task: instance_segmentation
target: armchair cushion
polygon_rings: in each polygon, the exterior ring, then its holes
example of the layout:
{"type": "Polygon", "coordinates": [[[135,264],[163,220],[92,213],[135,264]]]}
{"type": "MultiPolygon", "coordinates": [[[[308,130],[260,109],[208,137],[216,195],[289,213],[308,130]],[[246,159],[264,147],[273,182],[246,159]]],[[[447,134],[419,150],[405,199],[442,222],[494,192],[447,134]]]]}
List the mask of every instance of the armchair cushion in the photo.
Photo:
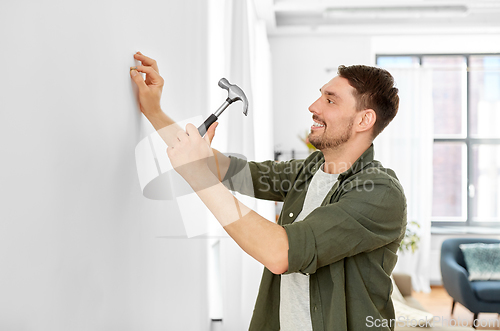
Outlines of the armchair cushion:
{"type": "MultiPolygon", "coordinates": [[[[425,326],[430,326],[427,328],[416,328],[407,325],[413,325],[410,323],[404,325],[404,323],[396,323],[394,331],[423,331],[427,330],[432,331],[474,331],[474,329],[469,327],[451,326],[447,326],[437,321],[431,320],[432,316],[431,314],[428,316],[421,316],[414,321],[416,322],[427,319],[428,323],[425,323],[425,326]]],[[[419,315],[423,310],[425,314],[425,308],[411,295],[412,293],[411,276],[407,274],[397,273],[393,273],[393,280],[403,296],[407,305],[420,311],[419,315]]],[[[396,321],[399,315],[397,312],[396,304],[395,303],[396,321]]],[[[420,325],[424,325],[424,323],[420,323],[420,325]]]]}
{"type": "Polygon", "coordinates": [[[401,326],[427,327],[433,324],[434,315],[424,310],[424,308],[415,300],[411,296],[411,278],[409,275],[399,274],[391,275],[393,290],[391,296],[393,302],[396,318],[396,325],[401,326]],[[404,291],[408,295],[406,299],[402,293],[404,291]]]}
{"type": "MultiPolygon", "coordinates": [[[[406,301],[403,295],[399,289],[392,275],[391,274],[392,288],[392,292],[391,297],[393,301],[397,301],[402,303],[406,303],[406,301]]],[[[411,295],[411,291],[410,289],[410,293],[411,295]]]]}
{"type": "Polygon", "coordinates": [[[403,297],[411,296],[412,294],[412,288],[411,277],[409,274],[401,273],[394,273],[390,276],[393,282],[393,286],[395,286],[399,290],[403,297]]]}
{"type": "Polygon", "coordinates": [[[463,254],[467,270],[469,273],[469,280],[500,280],[500,243],[494,244],[473,243],[469,244],[460,244],[459,246],[463,254]]]}
{"type": "Polygon", "coordinates": [[[500,302],[500,281],[472,281],[471,285],[477,296],[481,300],[491,302],[500,302]]]}

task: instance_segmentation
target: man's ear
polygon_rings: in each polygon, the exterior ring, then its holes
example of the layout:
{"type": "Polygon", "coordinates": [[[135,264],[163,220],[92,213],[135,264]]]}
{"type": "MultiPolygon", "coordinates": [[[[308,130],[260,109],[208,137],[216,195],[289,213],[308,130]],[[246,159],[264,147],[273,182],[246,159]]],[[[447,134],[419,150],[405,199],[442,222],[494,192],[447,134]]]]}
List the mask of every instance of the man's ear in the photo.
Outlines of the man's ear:
{"type": "Polygon", "coordinates": [[[366,109],[360,112],[360,116],[358,118],[358,131],[361,132],[367,131],[371,129],[374,125],[376,121],[376,114],[374,110],[372,109],[366,109]]]}

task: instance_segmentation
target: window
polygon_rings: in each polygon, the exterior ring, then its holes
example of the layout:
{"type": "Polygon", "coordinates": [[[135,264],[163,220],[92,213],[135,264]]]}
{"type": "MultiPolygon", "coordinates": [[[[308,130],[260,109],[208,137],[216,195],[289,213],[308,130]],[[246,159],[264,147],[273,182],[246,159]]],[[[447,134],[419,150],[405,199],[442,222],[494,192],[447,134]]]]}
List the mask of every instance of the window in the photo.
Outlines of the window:
{"type": "Polygon", "coordinates": [[[432,213],[433,225],[451,225],[494,226],[500,225],[500,124],[500,59],[500,54],[464,54],[432,55],[421,54],[417,55],[377,55],[377,66],[389,68],[428,68],[432,74],[432,91],[434,140],[433,155],[433,197],[432,213]]]}

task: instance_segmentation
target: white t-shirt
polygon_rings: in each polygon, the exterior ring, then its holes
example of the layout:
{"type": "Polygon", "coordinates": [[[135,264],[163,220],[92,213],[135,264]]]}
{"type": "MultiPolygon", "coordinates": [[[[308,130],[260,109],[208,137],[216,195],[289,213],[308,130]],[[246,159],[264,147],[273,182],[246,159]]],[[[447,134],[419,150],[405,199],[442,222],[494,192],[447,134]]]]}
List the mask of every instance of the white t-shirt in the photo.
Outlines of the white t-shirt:
{"type": "MultiPolygon", "coordinates": [[[[312,325],[310,311],[309,280],[309,275],[305,275],[301,273],[290,273],[292,274],[281,275],[280,302],[280,331],[312,331],[312,325]]],[[[337,180],[339,175],[326,173],[323,171],[324,163],[313,177],[307,191],[302,211],[297,217],[294,222],[302,221],[305,217],[315,209],[320,206],[326,196],[337,180]]]]}

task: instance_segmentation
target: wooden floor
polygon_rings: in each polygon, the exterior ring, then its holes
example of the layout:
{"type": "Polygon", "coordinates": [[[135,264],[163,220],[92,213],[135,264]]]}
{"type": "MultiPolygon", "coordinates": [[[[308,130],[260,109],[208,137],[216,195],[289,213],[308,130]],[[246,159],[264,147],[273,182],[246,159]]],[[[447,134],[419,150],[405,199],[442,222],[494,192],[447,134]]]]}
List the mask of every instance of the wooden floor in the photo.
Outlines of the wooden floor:
{"type": "MultiPolygon", "coordinates": [[[[453,316],[450,315],[453,300],[442,286],[431,286],[431,293],[414,292],[413,296],[421,303],[424,308],[435,316],[440,317],[442,321],[449,321],[447,325],[454,325],[451,323],[458,323],[457,326],[472,326],[473,314],[459,303],[456,304],[453,316]]],[[[478,315],[477,330],[500,330],[500,320],[498,314],[484,313],[478,315]]]]}

